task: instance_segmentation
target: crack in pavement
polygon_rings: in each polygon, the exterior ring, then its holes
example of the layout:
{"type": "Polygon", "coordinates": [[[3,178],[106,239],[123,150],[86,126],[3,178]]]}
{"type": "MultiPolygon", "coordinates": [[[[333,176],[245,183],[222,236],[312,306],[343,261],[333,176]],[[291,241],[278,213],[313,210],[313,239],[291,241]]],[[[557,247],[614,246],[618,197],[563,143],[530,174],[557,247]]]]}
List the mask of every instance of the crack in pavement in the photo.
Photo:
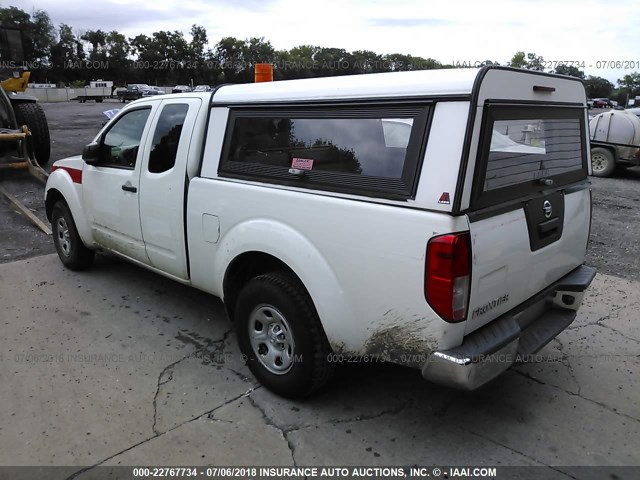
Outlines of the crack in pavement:
{"type": "MultiPolygon", "coordinates": [[[[414,405],[414,399],[408,399],[408,400],[395,407],[386,409],[374,414],[367,414],[345,419],[332,419],[326,422],[323,422],[323,425],[329,424],[334,425],[349,423],[360,421],[364,421],[376,419],[388,415],[396,415],[414,405]]],[[[305,429],[315,425],[304,426],[305,429]]],[[[302,429],[301,427],[296,430],[302,429]]]]}
{"type": "Polygon", "coordinates": [[[548,383],[531,376],[530,374],[516,370],[513,371],[518,374],[534,382],[554,388],[572,396],[576,396],[586,401],[594,404],[599,406],[604,409],[609,411],[614,414],[621,416],[633,421],[640,423],[640,419],[619,411],[616,409],[596,400],[586,397],[581,394],[572,392],[565,389],[559,386],[548,383]]]}
{"type": "Polygon", "coordinates": [[[596,324],[604,328],[611,330],[628,340],[630,340],[636,343],[640,343],[640,340],[630,337],[615,328],[605,324],[599,323],[611,317],[607,316],[597,321],[596,324]]]}
{"type": "Polygon", "coordinates": [[[570,375],[577,387],[577,394],[581,396],[581,385],[577,378],[576,374],[574,370],[568,355],[564,352],[564,345],[561,340],[560,341],[557,337],[553,339],[558,345],[558,349],[562,355],[562,362],[568,369],[570,375]]]}
{"type": "Polygon", "coordinates": [[[610,313],[594,321],[589,322],[585,323],[572,323],[569,327],[565,328],[565,331],[577,330],[586,326],[599,325],[599,322],[603,321],[610,318],[612,314],[627,307],[627,305],[611,306],[610,313]]]}
{"type": "Polygon", "coordinates": [[[393,408],[389,408],[373,414],[365,414],[354,417],[343,419],[330,419],[326,421],[322,421],[316,424],[307,424],[295,426],[288,428],[277,424],[257,402],[249,394],[248,400],[261,414],[265,422],[269,425],[277,429],[281,434],[283,438],[287,443],[292,459],[294,466],[298,467],[295,456],[295,445],[289,437],[290,433],[326,425],[337,425],[376,419],[386,415],[395,415],[414,405],[414,400],[410,399],[393,408]]]}
{"type": "Polygon", "coordinates": [[[157,386],[153,401],[153,419],[152,432],[157,435],[162,433],[156,430],[157,418],[157,402],[161,386],[166,384],[173,380],[173,367],[174,367],[185,360],[193,356],[199,350],[195,350],[195,351],[172,363],[166,366],[160,373],[158,377],[157,386]],[[168,372],[168,377],[163,382],[163,376],[168,372]]]}
{"type": "Polygon", "coordinates": [[[345,419],[332,419],[315,424],[300,425],[289,428],[284,427],[276,423],[258,403],[249,395],[247,398],[253,407],[259,411],[266,424],[275,428],[279,431],[282,437],[286,442],[291,455],[294,466],[298,467],[295,455],[296,446],[289,436],[290,433],[325,425],[335,425],[355,422],[372,420],[387,415],[394,415],[399,413],[413,405],[414,401],[410,399],[395,407],[383,410],[375,414],[363,415],[345,419]]]}
{"type": "Polygon", "coordinates": [[[263,408],[249,395],[245,398],[247,398],[250,404],[259,411],[264,420],[266,424],[276,429],[280,434],[285,442],[286,442],[291,455],[292,460],[294,467],[298,467],[295,457],[295,446],[292,441],[288,436],[291,430],[285,429],[279,425],[269,417],[263,408]]]}
{"type": "MultiPolygon", "coordinates": [[[[178,360],[167,365],[159,374],[157,384],[156,390],[153,401],[153,417],[152,432],[157,435],[161,433],[156,429],[157,421],[158,407],[157,402],[160,392],[161,386],[166,384],[173,380],[173,369],[175,366],[188,359],[203,353],[209,353],[208,350],[212,345],[214,346],[213,353],[218,356],[223,353],[226,341],[233,331],[233,327],[224,332],[222,338],[219,340],[211,341],[211,344],[207,345],[193,341],[190,343],[196,347],[194,351],[178,360]],[[166,373],[168,373],[168,378],[163,379],[166,373]]],[[[235,371],[227,367],[227,369],[242,379],[242,377],[235,371]]]]}
{"type": "Polygon", "coordinates": [[[163,432],[161,432],[126,448],[114,454],[91,466],[81,469],[70,476],[65,480],[73,480],[83,473],[101,465],[110,460],[137,447],[149,442],[183,426],[187,424],[198,420],[205,417],[210,420],[210,415],[229,404],[234,402],[246,395],[246,392],[236,396],[228,400],[208,411],[183,422],[163,432]]]}

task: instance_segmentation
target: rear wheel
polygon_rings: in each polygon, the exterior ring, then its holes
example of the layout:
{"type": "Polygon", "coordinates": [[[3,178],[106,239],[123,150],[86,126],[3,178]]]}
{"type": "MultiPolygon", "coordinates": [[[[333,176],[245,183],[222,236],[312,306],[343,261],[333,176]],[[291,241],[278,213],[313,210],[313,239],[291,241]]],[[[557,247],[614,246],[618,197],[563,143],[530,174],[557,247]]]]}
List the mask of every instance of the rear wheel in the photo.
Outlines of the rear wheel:
{"type": "Polygon", "coordinates": [[[79,235],[71,213],[66,203],[62,201],[58,201],[53,207],[51,220],[52,226],[52,234],[56,250],[60,259],[65,266],[72,270],[81,270],[90,267],[93,263],[95,252],[84,245],[79,235]]]}
{"type": "Polygon", "coordinates": [[[592,175],[598,177],[608,177],[613,173],[616,167],[615,159],[613,153],[611,150],[599,147],[591,148],[592,175]]]}
{"type": "Polygon", "coordinates": [[[50,137],[48,125],[44,111],[40,105],[36,103],[27,103],[21,102],[13,104],[16,119],[18,126],[27,125],[31,133],[32,137],[31,143],[32,147],[31,151],[40,165],[44,165],[48,163],[50,158],[50,137]]]}
{"type": "Polygon", "coordinates": [[[305,396],[320,388],[330,379],[335,365],[328,360],[331,350],[312,301],[307,291],[296,276],[287,272],[272,272],[255,277],[244,286],[238,297],[235,312],[236,330],[241,351],[246,357],[248,366],[260,383],[277,394],[287,397],[298,397],[305,396]]]}

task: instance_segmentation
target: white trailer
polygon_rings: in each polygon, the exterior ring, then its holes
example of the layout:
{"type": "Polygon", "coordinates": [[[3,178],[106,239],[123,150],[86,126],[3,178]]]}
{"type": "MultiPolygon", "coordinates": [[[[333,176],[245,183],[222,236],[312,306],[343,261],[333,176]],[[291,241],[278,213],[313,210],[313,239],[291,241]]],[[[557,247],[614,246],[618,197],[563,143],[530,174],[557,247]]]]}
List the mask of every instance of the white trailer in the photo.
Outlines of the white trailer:
{"type": "Polygon", "coordinates": [[[91,81],[89,86],[82,89],[82,93],[73,99],[77,100],[81,103],[84,103],[89,100],[93,100],[97,103],[101,103],[105,99],[116,98],[118,97],[113,95],[113,81],[95,80],[97,81],[91,81]]]}
{"type": "Polygon", "coordinates": [[[640,165],[640,116],[631,111],[622,111],[618,110],[601,113],[592,118],[589,123],[591,151],[592,175],[602,177],[609,177],[617,167],[627,167],[640,165]]]}

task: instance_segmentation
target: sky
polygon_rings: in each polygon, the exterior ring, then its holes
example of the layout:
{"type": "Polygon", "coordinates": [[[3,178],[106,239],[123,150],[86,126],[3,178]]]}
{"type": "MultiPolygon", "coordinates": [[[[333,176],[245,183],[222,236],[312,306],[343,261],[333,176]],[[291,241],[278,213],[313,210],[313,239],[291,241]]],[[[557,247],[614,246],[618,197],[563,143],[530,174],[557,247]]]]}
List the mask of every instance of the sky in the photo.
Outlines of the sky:
{"type": "Polygon", "coordinates": [[[626,74],[640,71],[640,0],[490,0],[478,1],[456,0],[443,1],[393,0],[333,0],[315,1],[293,0],[155,0],[151,1],[111,0],[1,0],[3,8],[12,5],[28,12],[38,8],[47,11],[56,27],[61,23],[68,23],[76,32],[99,29],[119,31],[129,37],[142,33],[149,35],[158,30],[182,30],[187,37],[192,24],[205,26],[211,46],[227,35],[240,38],[265,37],[278,51],[305,44],[356,50],[371,50],[380,54],[399,53],[435,59],[443,63],[462,65],[491,60],[506,64],[517,51],[533,52],[542,57],[551,68],[558,62],[572,62],[588,75],[600,76],[614,82],[626,74]]]}

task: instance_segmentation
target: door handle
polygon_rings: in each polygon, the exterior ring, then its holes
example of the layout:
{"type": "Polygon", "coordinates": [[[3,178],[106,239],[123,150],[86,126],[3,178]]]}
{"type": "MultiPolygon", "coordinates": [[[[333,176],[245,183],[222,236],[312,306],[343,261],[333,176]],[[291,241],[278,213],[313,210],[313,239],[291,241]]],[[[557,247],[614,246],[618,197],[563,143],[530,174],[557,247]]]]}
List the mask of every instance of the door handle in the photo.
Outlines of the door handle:
{"type": "Polygon", "coordinates": [[[544,236],[549,235],[557,230],[561,224],[560,219],[561,218],[558,217],[542,222],[538,224],[538,230],[539,234],[544,236]]]}
{"type": "Polygon", "coordinates": [[[137,192],[137,188],[129,184],[126,184],[122,185],[122,190],[125,191],[136,193],[137,192]]]}

